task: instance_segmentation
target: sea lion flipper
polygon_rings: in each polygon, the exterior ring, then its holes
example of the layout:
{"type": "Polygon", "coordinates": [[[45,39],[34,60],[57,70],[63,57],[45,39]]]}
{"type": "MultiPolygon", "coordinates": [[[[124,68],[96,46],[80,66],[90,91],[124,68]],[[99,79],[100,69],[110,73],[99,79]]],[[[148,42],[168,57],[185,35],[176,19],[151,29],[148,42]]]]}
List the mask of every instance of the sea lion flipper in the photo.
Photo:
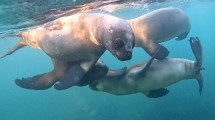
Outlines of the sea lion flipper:
{"type": "Polygon", "coordinates": [[[201,73],[202,72],[198,72],[195,76],[196,79],[199,85],[199,94],[201,95],[203,87],[203,77],[201,73]]]}
{"type": "Polygon", "coordinates": [[[92,67],[81,80],[77,85],[80,86],[84,86],[90,84],[92,82],[102,78],[103,77],[107,74],[109,70],[108,66],[103,63],[102,60],[99,59],[96,63],[96,64],[92,66],[92,67]]]}
{"type": "Polygon", "coordinates": [[[148,40],[146,45],[146,43],[141,43],[142,45],[140,46],[143,46],[144,50],[152,57],[153,55],[156,59],[160,60],[165,59],[169,54],[169,52],[167,48],[160,44],[153,42],[155,40],[148,40]]]}
{"type": "Polygon", "coordinates": [[[54,86],[55,89],[58,90],[62,90],[67,89],[73,86],[78,84],[82,78],[86,73],[84,69],[81,67],[79,63],[75,63],[71,65],[69,69],[59,81],[59,83],[56,83],[54,86]]]}
{"type": "Polygon", "coordinates": [[[199,90],[200,96],[202,91],[203,85],[203,78],[201,73],[200,70],[204,70],[204,68],[202,66],[202,47],[200,41],[198,37],[190,37],[190,43],[192,51],[196,59],[196,66],[198,70],[197,71],[195,75],[195,77],[199,85],[199,90]]]}
{"type": "Polygon", "coordinates": [[[154,57],[152,57],[147,63],[144,67],[140,72],[140,74],[143,78],[144,77],[148,69],[152,63],[154,59],[154,57]]]}
{"type": "Polygon", "coordinates": [[[47,89],[51,87],[53,87],[51,86],[55,83],[56,79],[55,81],[55,75],[53,71],[48,73],[47,73],[31,77],[26,78],[18,79],[15,80],[15,83],[19,86],[26,89],[41,90],[47,89]]]}
{"type": "Polygon", "coordinates": [[[92,66],[90,70],[88,71],[84,77],[87,79],[92,80],[97,80],[105,76],[107,73],[109,69],[107,65],[103,63],[103,61],[99,59],[96,63],[96,64],[92,66]]]}
{"type": "Polygon", "coordinates": [[[160,46],[156,49],[155,53],[151,54],[151,56],[155,54],[156,54],[154,57],[155,58],[159,60],[162,60],[166,58],[169,54],[169,52],[167,48],[160,44],[157,44],[160,46]],[[157,52],[158,53],[156,53],[156,52],[157,52]]]}
{"type": "Polygon", "coordinates": [[[164,96],[168,94],[169,92],[170,91],[165,88],[159,88],[161,89],[154,90],[150,90],[146,96],[150,98],[159,98],[164,96]]]}
{"type": "Polygon", "coordinates": [[[202,47],[200,41],[198,37],[190,37],[190,43],[192,50],[193,53],[196,59],[197,65],[199,67],[203,66],[202,65],[202,47]]]}
{"type": "Polygon", "coordinates": [[[27,45],[23,44],[23,40],[22,40],[20,41],[11,49],[4,54],[0,56],[0,59],[6,57],[6,56],[11,54],[15,52],[17,50],[27,45]]]}
{"type": "Polygon", "coordinates": [[[68,70],[61,79],[60,81],[59,79],[59,83],[55,84],[54,87],[57,90],[62,90],[67,89],[71,87],[76,85],[76,86],[80,84],[83,81],[81,81],[86,74],[88,71],[89,73],[89,71],[93,64],[94,66],[97,60],[96,61],[92,60],[90,61],[80,62],[76,62],[70,63],[70,66],[68,70]]]}
{"type": "Polygon", "coordinates": [[[23,88],[36,90],[40,90],[47,89],[53,86],[56,81],[58,81],[60,77],[62,77],[67,70],[69,66],[69,64],[65,62],[53,59],[52,60],[54,67],[55,68],[51,71],[50,72],[39,75],[38,75],[31,77],[19,79],[15,80],[16,84],[21,87],[23,88]]]}
{"type": "Polygon", "coordinates": [[[161,50],[162,46],[160,46],[153,56],[151,58],[144,67],[143,65],[142,67],[139,71],[139,74],[137,75],[141,75],[139,76],[144,77],[147,71],[151,65],[156,55],[159,54],[160,50],[161,50]]]}

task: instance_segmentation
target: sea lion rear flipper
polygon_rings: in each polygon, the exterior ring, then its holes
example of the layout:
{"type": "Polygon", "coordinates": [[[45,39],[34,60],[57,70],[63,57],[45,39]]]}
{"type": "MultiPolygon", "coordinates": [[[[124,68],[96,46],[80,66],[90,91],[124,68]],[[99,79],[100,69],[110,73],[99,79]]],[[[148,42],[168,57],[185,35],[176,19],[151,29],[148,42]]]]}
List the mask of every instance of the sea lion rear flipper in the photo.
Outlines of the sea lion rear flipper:
{"type": "Polygon", "coordinates": [[[153,90],[149,91],[147,95],[146,96],[150,98],[159,98],[164,96],[168,94],[169,92],[170,91],[165,88],[159,88],[161,89],[153,90]]]}
{"type": "Polygon", "coordinates": [[[199,67],[203,66],[202,65],[202,47],[200,41],[198,37],[190,37],[190,44],[194,55],[196,59],[197,65],[199,67]]]}
{"type": "Polygon", "coordinates": [[[15,52],[17,50],[27,45],[23,44],[23,40],[22,40],[18,42],[14,47],[4,54],[0,56],[0,59],[6,57],[6,56],[11,54],[15,52]]]}
{"type": "Polygon", "coordinates": [[[190,37],[190,44],[194,55],[196,59],[196,66],[198,70],[197,71],[195,75],[195,77],[199,85],[199,90],[200,96],[202,91],[203,85],[203,79],[202,75],[200,71],[205,69],[202,67],[202,47],[200,41],[198,37],[190,37]]]}
{"type": "Polygon", "coordinates": [[[203,78],[201,73],[199,71],[195,76],[196,79],[199,85],[199,94],[201,95],[203,87],[203,78]]]}

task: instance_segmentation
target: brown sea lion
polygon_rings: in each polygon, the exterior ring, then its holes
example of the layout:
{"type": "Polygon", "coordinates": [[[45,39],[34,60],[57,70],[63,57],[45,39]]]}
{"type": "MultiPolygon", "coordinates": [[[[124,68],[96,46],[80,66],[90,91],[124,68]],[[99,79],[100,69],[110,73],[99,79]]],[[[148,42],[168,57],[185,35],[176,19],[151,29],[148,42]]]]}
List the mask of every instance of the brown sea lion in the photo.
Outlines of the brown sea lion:
{"type": "Polygon", "coordinates": [[[159,43],[167,41],[176,37],[177,37],[176,40],[181,40],[187,37],[191,27],[189,19],[185,12],[178,8],[162,8],[150,12],[140,17],[129,20],[128,21],[131,26],[135,36],[135,47],[140,47],[144,48],[152,57],[154,54],[154,58],[161,59],[163,59],[168,56],[169,53],[167,49],[161,45],[159,43]],[[157,51],[159,52],[155,55],[155,52],[157,51]]]}
{"type": "Polygon", "coordinates": [[[60,83],[57,84],[55,88],[60,90],[68,88],[72,85],[80,80],[91,67],[93,65],[94,65],[101,55],[107,50],[120,60],[123,61],[131,59],[132,55],[132,50],[134,46],[134,36],[132,30],[127,21],[110,15],[105,14],[93,13],[82,13],[60,18],[53,21],[29,30],[20,33],[15,35],[22,38],[18,44],[12,49],[2,56],[0,58],[4,57],[11,54],[17,50],[25,46],[29,46],[38,49],[42,49],[47,55],[51,57],[54,66],[53,70],[47,73],[33,77],[20,79],[16,79],[16,84],[24,88],[35,89],[46,89],[52,86],[56,81],[60,79],[60,83]],[[60,87],[66,82],[66,87],[60,87]]]}
{"type": "MultiPolygon", "coordinates": [[[[182,39],[186,37],[189,32],[190,28],[190,22],[188,16],[181,10],[177,8],[163,8],[161,9],[155,10],[146,14],[142,16],[128,21],[132,28],[135,34],[136,42],[135,46],[138,47],[143,47],[145,50],[150,52],[150,55],[153,55],[158,48],[159,47],[161,47],[158,54],[156,54],[155,58],[160,59],[164,59],[168,54],[169,53],[167,49],[159,44],[160,43],[166,41],[175,37],[178,37],[178,39],[182,39]]],[[[66,86],[74,83],[66,83],[66,80],[64,86],[66,86]]],[[[63,88],[63,85],[60,86],[63,88]]],[[[75,66],[74,69],[76,68],[75,66]]]]}
{"type": "Polygon", "coordinates": [[[155,60],[153,61],[154,58],[147,62],[143,62],[139,64],[134,65],[128,68],[123,74],[119,72],[121,74],[114,74],[113,76],[113,71],[109,70],[105,77],[90,83],[90,88],[97,91],[101,91],[116,95],[126,95],[140,92],[144,94],[149,97],[154,98],[161,97],[165,95],[169,92],[166,88],[166,87],[182,80],[189,79],[197,79],[199,86],[199,93],[201,94],[203,86],[203,78],[200,72],[203,68],[202,67],[202,50],[200,42],[198,38],[196,37],[191,37],[190,42],[193,52],[196,58],[196,61],[178,58],[167,58],[163,60],[155,60]]]}
{"type": "MultiPolygon", "coordinates": [[[[151,56],[153,56],[159,47],[160,45],[159,43],[167,41],[176,37],[178,38],[175,40],[181,40],[187,37],[191,27],[189,19],[185,12],[180,9],[176,8],[162,8],[150,12],[145,14],[142,16],[129,20],[128,21],[130,25],[131,26],[135,36],[135,47],[141,47],[151,56]]],[[[163,59],[168,56],[169,52],[166,48],[162,46],[159,52],[155,58],[158,59],[163,59]]]]}

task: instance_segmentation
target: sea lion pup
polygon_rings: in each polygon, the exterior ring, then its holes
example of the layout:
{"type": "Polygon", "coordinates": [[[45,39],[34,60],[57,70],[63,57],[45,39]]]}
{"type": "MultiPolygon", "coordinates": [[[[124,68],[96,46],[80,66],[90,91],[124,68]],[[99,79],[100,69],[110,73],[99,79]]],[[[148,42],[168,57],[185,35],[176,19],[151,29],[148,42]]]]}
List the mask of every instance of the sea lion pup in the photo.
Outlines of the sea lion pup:
{"type": "MultiPolygon", "coordinates": [[[[151,56],[155,55],[155,53],[159,47],[160,45],[159,43],[167,41],[176,37],[178,38],[175,40],[181,40],[187,37],[191,27],[189,19],[185,12],[180,9],[176,8],[162,8],[150,12],[145,14],[142,16],[129,20],[128,21],[130,25],[131,26],[135,36],[135,47],[141,47],[151,56]]],[[[155,58],[158,59],[163,59],[168,56],[169,52],[163,45],[155,58]]]]}
{"type": "Polygon", "coordinates": [[[122,61],[131,59],[132,55],[132,50],[135,44],[134,37],[132,30],[130,26],[126,20],[120,18],[105,14],[95,13],[81,13],[70,16],[62,17],[53,21],[37,27],[33,29],[28,30],[15,35],[22,38],[16,46],[12,49],[2,56],[0,58],[4,57],[11,54],[17,50],[25,46],[29,46],[38,49],[42,49],[47,55],[51,57],[54,67],[52,71],[43,74],[28,78],[17,79],[16,84],[23,88],[34,89],[46,89],[52,86],[56,81],[60,79],[60,83],[59,83],[54,87],[59,90],[68,88],[72,85],[79,81],[85,74],[96,62],[103,53],[108,50],[117,58],[122,61]]]}
{"type": "Polygon", "coordinates": [[[199,92],[201,96],[201,94],[203,86],[203,80],[202,76],[200,72],[203,68],[201,67],[202,63],[202,50],[200,42],[198,38],[192,37],[190,39],[190,43],[194,54],[196,58],[196,61],[193,61],[185,59],[175,58],[167,58],[163,60],[152,60],[155,58],[153,58],[148,62],[143,62],[139,64],[134,65],[130,67],[122,74],[116,75],[118,74],[112,75],[112,73],[108,72],[106,76],[98,80],[93,81],[95,82],[90,82],[90,88],[97,91],[101,91],[116,95],[126,95],[140,92],[151,98],[156,98],[161,97],[165,95],[169,92],[166,88],[168,86],[185,79],[194,79],[194,78],[198,81],[199,87],[199,92]]]}

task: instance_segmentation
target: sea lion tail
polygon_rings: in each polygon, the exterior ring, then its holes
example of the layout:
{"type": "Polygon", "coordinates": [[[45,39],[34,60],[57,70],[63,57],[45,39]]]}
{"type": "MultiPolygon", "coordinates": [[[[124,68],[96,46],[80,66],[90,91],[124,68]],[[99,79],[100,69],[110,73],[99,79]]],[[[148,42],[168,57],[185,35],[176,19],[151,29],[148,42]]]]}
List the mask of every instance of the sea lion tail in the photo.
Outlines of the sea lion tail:
{"type": "Polygon", "coordinates": [[[200,41],[198,37],[190,37],[190,42],[191,48],[196,59],[196,65],[197,71],[195,75],[195,77],[199,85],[199,92],[201,96],[203,85],[203,79],[202,75],[200,71],[205,69],[206,68],[202,67],[202,47],[200,41]]]}

